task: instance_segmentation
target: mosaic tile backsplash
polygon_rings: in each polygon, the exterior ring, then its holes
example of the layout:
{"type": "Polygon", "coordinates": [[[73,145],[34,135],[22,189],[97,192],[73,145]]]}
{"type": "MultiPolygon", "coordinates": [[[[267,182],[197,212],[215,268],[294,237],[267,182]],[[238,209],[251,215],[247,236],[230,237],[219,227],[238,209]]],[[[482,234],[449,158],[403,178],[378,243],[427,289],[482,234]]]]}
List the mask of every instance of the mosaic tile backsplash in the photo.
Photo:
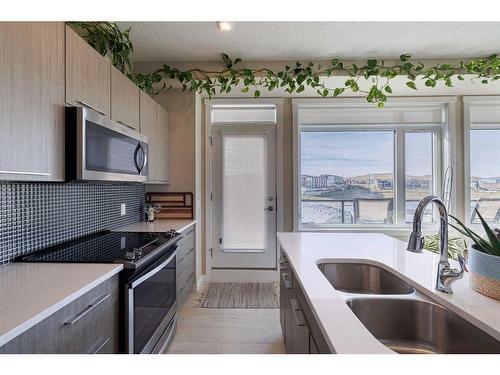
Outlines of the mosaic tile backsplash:
{"type": "Polygon", "coordinates": [[[18,183],[0,182],[0,264],[4,264],[13,260],[17,256],[28,253],[62,242],[107,229],[113,229],[140,221],[144,218],[145,185],[126,184],[114,185],[79,183],[18,183]],[[120,210],[121,203],[126,203],[126,214],[121,217],[120,210]]]}

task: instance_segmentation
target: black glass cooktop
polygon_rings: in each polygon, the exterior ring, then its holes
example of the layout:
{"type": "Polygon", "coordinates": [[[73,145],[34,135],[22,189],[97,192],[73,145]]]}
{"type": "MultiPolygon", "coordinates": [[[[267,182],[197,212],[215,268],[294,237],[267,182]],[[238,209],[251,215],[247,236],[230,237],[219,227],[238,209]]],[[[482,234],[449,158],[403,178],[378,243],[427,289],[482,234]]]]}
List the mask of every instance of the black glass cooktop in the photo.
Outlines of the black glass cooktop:
{"type": "Polygon", "coordinates": [[[176,235],[173,233],[154,233],[132,232],[118,232],[104,231],[44,249],[18,258],[17,261],[28,262],[93,263],[112,263],[118,261],[131,261],[126,256],[127,253],[138,253],[139,248],[140,257],[143,258],[176,235]]]}

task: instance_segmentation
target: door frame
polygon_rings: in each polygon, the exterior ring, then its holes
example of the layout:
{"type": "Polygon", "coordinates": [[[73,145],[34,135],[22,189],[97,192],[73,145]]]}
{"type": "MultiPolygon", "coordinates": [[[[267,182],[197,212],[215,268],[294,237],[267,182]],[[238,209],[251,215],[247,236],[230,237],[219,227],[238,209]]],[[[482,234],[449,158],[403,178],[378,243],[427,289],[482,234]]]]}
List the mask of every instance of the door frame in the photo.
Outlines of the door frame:
{"type": "MultiPolygon", "coordinates": [[[[205,233],[206,281],[212,280],[212,258],[211,253],[213,248],[212,227],[212,223],[213,203],[211,199],[212,189],[212,164],[211,129],[212,125],[211,120],[211,106],[228,104],[235,105],[262,105],[271,104],[276,106],[277,113],[276,118],[276,154],[275,158],[276,188],[276,232],[283,231],[284,226],[283,207],[284,203],[283,190],[283,114],[284,98],[256,98],[214,99],[208,99],[204,98],[204,105],[205,161],[205,233]]],[[[268,281],[274,279],[274,275],[270,277],[270,270],[277,274],[277,267],[276,269],[258,270],[259,269],[251,270],[252,274],[255,274],[255,278],[264,281],[268,281]]],[[[236,273],[241,276],[235,276],[234,270],[228,270],[229,279],[236,281],[247,281],[252,278],[240,271],[236,273]]],[[[276,256],[278,259],[279,253],[279,245],[276,240],[276,256]]],[[[254,124],[263,124],[257,122],[254,124]]]]}

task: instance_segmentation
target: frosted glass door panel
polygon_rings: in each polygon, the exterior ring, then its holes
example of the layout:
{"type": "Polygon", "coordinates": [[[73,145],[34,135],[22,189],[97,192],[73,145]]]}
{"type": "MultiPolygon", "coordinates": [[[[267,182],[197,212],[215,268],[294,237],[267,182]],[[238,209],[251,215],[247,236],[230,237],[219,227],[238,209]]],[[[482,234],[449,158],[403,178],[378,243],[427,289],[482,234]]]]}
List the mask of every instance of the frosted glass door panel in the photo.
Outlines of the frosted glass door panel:
{"type": "Polygon", "coordinates": [[[252,251],[264,252],[267,244],[266,233],[267,224],[265,212],[267,193],[266,148],[266,134],[251,135],[247,134],[222,134],[222,160],[223,166],[222,185],[222,248],[223,252],[252,251]]]}

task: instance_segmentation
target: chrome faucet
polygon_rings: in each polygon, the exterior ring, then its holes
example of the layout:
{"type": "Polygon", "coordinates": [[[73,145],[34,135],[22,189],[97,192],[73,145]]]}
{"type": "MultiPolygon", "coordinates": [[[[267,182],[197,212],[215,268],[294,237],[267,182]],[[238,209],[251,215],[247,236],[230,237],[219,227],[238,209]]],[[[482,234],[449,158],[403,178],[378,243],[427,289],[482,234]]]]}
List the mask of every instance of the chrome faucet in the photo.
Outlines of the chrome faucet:
{"type": "Polygon", "coordinates": [[[465,269],[465,260],[461,253],[457,256],[460,266],[460,270],[452,269],[448,260],[448,215],[446,207],[442,201],[435,196],[427,196],[420,201],[415,212],[413,222],[413,230],[409,238],[407,250],[417,253],[422,253],[424,242],[421,231],[421,225],[424,211],[429,203],[433,203],[437,206],[440,216],[440,259],[438,265],[438,269],[436,281],[436,290],[446,293],[452,293],[451,284],[462,277],[465,269]]]}

